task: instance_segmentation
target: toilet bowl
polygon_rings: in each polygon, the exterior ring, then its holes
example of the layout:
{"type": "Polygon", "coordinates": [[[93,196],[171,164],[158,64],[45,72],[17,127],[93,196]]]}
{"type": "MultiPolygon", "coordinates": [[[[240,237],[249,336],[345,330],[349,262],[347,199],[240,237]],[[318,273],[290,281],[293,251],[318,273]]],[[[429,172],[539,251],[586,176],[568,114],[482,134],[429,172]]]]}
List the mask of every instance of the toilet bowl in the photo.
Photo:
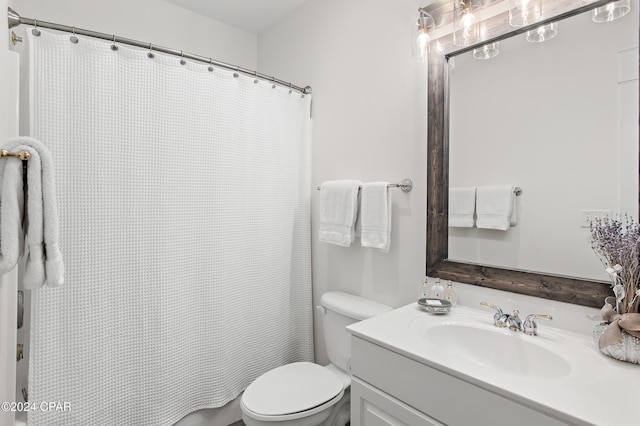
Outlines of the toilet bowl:
{"type": "Polygon", "coordinates": [[[392,310],[388,306],[343,292],[327,292],[322,296],[320,309],[323,315],[324,335],[330,364],[324,367],[310,362],[297,362],[278,367],[265,373],[248,386],[240,400],[244,423],[248,426],[291,426],[344,425],[349,421],[350,381],[349,369],[350,351],[350,336],[345,327],[358,321],[392,310]]]}

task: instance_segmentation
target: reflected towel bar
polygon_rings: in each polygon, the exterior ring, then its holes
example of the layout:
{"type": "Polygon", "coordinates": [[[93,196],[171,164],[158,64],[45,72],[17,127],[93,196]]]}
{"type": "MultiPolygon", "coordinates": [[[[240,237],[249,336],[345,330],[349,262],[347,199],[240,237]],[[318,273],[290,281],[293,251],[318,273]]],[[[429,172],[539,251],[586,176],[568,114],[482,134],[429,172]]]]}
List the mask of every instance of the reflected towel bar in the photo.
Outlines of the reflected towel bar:
{"type": "MultiPolygon", "coordinates": [[[[402,191],[408,193],[409,191],[410,193],[413,188],[413,184],[411,180],[407,178],[402,181],[403,182],[392,184],[388,184],[388,187],[394,187],[401,188],[402,191]]],[[[321,189],[321,187],[317,187],[317,191],[321,189]]]]}
{"type": "Polygon", "coordinates": [[[9,157],[13,157],[18,158],[21,160],[25,161],[30,159],[31,155],[28,151],[11,152],[6,150],[0,150],[0,158],[9,157]]]}

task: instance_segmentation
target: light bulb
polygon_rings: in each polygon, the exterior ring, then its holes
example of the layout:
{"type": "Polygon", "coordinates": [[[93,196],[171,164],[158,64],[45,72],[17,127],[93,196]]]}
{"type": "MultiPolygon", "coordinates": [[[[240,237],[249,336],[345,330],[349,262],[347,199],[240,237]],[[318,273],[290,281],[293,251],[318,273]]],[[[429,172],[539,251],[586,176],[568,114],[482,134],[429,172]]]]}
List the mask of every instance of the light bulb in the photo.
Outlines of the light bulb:
{"type": "Polygon", "coordinates": [[[454,11],[454,45],[459,46],[467,46],[477,43],[480,39],[480,23],[476,16],[473,13],[470,0],[457,2],[454,11]]]}
{"type": "Polygon", "coordinates": [[[476,18],[474,14],[470,12],[466,12],[461,19],[461,23],[463,27],[468,28],[475,24],[477,22],[476,18]]]}
{"type": "Polygon", "coordinates": [[[518,27],[529,25],[542,19],[542,7],[541,0],[510,0],[509,23],[511,26],[518,27]]]}
{"type": "Polygon", "coordinates": [[[415,60],[419,62],[423,62],[426,61],[429,51],[430,37],[428,33],[429,29],[434,26],[434,21],[432,17],[421,10],[419,10],[421,14],[420,18],[414,22],[413,29],[413,33],[412,54],[415,60]]]}
{"type": "Polygon", "coordinates": [[[419,51],[424,52],[428,52],[428,48],[430,40],[430,38],[426,30],[419,32],[417,37],[416,40],[416,45],[419,51]]]}

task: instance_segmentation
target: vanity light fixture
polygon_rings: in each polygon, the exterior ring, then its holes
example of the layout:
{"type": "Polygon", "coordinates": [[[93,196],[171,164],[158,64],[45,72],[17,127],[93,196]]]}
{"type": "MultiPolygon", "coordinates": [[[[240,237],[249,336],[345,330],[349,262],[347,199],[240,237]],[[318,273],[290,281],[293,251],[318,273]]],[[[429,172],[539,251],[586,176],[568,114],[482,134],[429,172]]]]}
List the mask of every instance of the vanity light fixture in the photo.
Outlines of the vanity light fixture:
{"type": "Polygon", "coordinates": [[[434,27],[435,22],[431,15],[426,12],[423,8],[418,9],[420,16],[414,23],[412,27],[413,34],[412,41],[412,54],[415,60],[419,62],[425,62],[428,56],[430,45],[430,41],[429,30],[434,27]]]}
{"type": "Polygon", "coordinates": [[[454,46],[467,46],[475,44],[480,41],[480,21],[474,14],[474,8],[482,4],[482,1],[474,0],[454,0],[453,39],[454,46]]]}
{"type": "Polygon", "coordinates": [[[473,58],[478,59],[484,60],[493,58],[499,54],[499,42],[495,42],[493,43],[489,43],[482,46],[473,50],[473,58]]]}
{"type": "Polygon", "coordinates": [[[618,19],[624,16],[630,12],[630,0],[620,0],[616,1],[613,1],[603,6],[597,7],[593,9],[592,20],[597,23],[610,22],[618,19]]]}
{"type": "Polygon", "coordinates": [[[527,31],[526,36],[526,40],[529,42],[544,42],[549,40],[555,37],[558,33],[558,22],[552,22],[552,23],[545,25],[540,26],[535,29],[527,31]]]}
{"type": "Polygon", "coordinates": [[[530,25],[538,21],[542,18],[542,0],[509,0],[509,24],[514,27],[520,27],[530,25]]]}

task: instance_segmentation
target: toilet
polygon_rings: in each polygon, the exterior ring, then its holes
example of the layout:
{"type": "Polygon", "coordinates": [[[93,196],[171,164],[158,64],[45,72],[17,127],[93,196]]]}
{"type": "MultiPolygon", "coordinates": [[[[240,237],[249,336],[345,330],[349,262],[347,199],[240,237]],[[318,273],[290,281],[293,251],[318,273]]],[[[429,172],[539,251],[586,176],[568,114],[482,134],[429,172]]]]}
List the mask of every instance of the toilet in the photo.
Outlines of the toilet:
{"type": "Polygon", "coordinates": [[[297,362],[278,367],[265,373],[248,386],[241,398],[242,419],[247,426],[329,426],[338,425],[343,426],[349,421],[350,397],[350,334],[344,327],[354,323],[391,310],[391,307],[344,292],[332,291],[324,294],[321,298],[321,306],[317,307],[323,313],[324,338],[330,364],[324,367],[310,362],[297,362]]]}

